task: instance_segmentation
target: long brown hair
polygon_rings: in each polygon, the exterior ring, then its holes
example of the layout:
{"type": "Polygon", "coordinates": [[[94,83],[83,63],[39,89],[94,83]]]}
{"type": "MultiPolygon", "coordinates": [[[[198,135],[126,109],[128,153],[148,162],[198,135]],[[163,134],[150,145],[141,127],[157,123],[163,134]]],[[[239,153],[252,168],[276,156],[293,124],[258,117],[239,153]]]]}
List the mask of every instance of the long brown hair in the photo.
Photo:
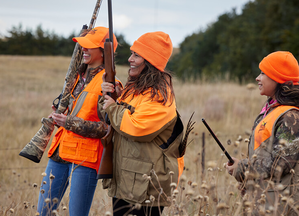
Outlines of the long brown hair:
{"type": "Polygon", "coordinates": [[[276,88],[275,97],[278,103],[284,105],[289,105],[299,107],[299,86],[295,86],[292,82],[287,82],[282,84],[278,83],[276,88]]]}
{"type": "Polygon", "coordinates": [[[136,77],[129,76],[121,97],[121,101],[128,97],[132,95],[132,100],[135,95],[144,94],[150,90],[151,98],[153,100],[155,100],[164,105],[168,102],[169,98],[172,105],[174,98],[174,92],[172,82],[172,77],[170,71],[165,71],[163,72],[159,70],[147,61],[145,60],[145,66],[141,73],[136,77]]]}

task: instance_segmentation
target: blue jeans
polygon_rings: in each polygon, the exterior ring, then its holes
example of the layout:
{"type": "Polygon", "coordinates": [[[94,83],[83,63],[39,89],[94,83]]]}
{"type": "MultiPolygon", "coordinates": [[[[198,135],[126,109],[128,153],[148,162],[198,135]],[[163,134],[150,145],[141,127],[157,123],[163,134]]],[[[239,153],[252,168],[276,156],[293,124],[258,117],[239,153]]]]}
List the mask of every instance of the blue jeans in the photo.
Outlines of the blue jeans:
{"type": "Polygon", "coordinates": [[[38,205],[37,209],[41,216],[51,215],[51,212],[57,208],[69,184],[70,184],[69,207],[68,206],[70,216],[88,216],[94,194],[97,184],[97,174],[96,170],[91,168],[80,166],[69,164],[65,164],[53,161],[50,158],[45,172],[47,174],[43,179],[39,196],[38,205]],[[51,180],[50,177],[51,173],[55,178],[51,180]],[[75,168],[73,172],[71,177],[72,168],[75,168]],[[69,182],[69,178],[71,178],[71,182],[69,182]]]}

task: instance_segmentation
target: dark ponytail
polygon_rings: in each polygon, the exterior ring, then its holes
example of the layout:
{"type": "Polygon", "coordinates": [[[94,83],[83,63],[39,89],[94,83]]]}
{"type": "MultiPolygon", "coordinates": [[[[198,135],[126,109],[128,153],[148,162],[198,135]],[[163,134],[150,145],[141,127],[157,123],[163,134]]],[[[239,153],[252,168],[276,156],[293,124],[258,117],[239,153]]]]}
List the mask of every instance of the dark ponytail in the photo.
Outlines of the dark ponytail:
{"type": "Polygon", "coordinates": [[[275,97],[278,103],[282,105],[287,105],[299,107],[299,86],[295,85],[294,86],[292,82],[288,82],[281,84],[279,82],[276,88],[275,97]]]}

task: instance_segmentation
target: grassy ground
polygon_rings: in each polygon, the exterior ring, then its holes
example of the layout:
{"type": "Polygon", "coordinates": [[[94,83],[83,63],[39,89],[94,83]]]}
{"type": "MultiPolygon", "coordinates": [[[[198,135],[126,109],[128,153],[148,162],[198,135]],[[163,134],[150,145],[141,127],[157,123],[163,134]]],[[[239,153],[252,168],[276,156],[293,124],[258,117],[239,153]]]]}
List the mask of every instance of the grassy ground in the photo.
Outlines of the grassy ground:
{"type": "MultiPolygon", "coordinates": [[[[223,165],[227,160],[202,124],[200,119],[205,118],[220,140],[232,155],[236,157],[245,157],[248,145],[244,141],[251,129],[255,116],[260,110],[266,98],[260,96],[257,88],[252,88],[234,83],[204,83],[199,81],[191,83],[182,83],[174,78],[174,86],[176,97],[177,108],[185,125],[193,112],[196,123],[194,131],[190,137],[190,143],[185,154],[185,170],[186,184],[176,200],[176,204],[189,215],[194,215],[202,210],[202,215],[219,213],[219,202],[225,202],[228,207],[223,210],[225,215],[234,215],[237,211],[236,202],[240,201],[239,193],[235,186],[237,182],[226,173],[223,165]],[[202,155],[203,131],[205,135],[205,153],[203,159],[202,155]],[[233,142],[241,135],[243,139],[238,145],[233,142]],[[186,195],[188,189],[193,189],[193,194],[186,195]],[[204,158],[206,168],[202,171],[202,162],[204,158]],[[210,190],[205,190],[206,184],[210,190]],[[194,198],[199,197],[200,202],[194,198]],[[231,192],[233,196],[227,196],[231,192]]],[[[44,170],[48,160],[45,153],[40,163],[36,164],[17,155],[20,151],[30,140],[41,126],[40,120],[51,112],[51,103],[61,92],[66,72],[70,61],[70,57],[50,57],[0,56],[0,138],[0,215],[35,215],[39,188],[42,178],[41,174],[44,170]]],[[[111,201],[99,182],[92,206],[90,215],[103,215],[107,211],[111,211],[111,201]]],[[[117,66],[117,76],[125,84],[128,68],[124,66],[117,66]]],[[[67,206],[68,208],[68,192],[63,199],[62,204],[59,209],[60,215],[68,215],[67,206]]],[[[164,214],[173,215],[172,208],[165,210],[164,214]]]]}

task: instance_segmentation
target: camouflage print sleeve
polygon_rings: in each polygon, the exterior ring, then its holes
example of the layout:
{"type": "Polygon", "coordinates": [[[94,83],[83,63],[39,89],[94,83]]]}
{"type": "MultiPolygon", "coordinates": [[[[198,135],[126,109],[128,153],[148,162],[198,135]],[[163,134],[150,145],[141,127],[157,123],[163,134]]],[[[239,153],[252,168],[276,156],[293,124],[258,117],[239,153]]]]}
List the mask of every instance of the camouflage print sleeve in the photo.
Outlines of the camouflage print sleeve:
{"type": "Polygon", "coordinates": [[[244,160],[240,160],[238,164],[238,166],[234,171],[233,175],[237,181],[242,182],[243,182],[243,181],[245,178],[245,171],[247,170],[248,166],[248,159],[242,159],[244,160]]]}
{"type": "Polygon", "coordinates": [[[69,115],[66,120],[65,129],[73,132],[81,136],[89,138],[102,138],[106,134],[108,126],[102,121],[98,122],[91,121],[87,121],[81,118],[74,116],[69,115]]]}
{"type": "Polygon", "coordinates": [[[280,179],[282,175],[288,174],[292,168],[294,168],[296,163],[299,158],[299,111],[295,110],[291,110],[284,114],[277,122],[275,128],[275,135],[272,146],[272,150],[268,151],[266,149],[268,148],[262,148],[261,149],[262,145],[267,146],[271,146],[270,139],[268,139],[256,150],[254,155],[250,160],[251,163],[250,168],[250,172],[257,172],[261,178],[270,178],[271,176],[275,179],[280,179]]]}
{"type": "Polygon", "coordinates": [[[276,171],[281,172],[282,175],[289,173],[292,168],[294,168],[299,158],[299,110],[291,110],[282,116],[281,120],[277,124],[278,126],[276,130],[273,146],[272,158],[277,161],[277,166],[276,171]]]}

